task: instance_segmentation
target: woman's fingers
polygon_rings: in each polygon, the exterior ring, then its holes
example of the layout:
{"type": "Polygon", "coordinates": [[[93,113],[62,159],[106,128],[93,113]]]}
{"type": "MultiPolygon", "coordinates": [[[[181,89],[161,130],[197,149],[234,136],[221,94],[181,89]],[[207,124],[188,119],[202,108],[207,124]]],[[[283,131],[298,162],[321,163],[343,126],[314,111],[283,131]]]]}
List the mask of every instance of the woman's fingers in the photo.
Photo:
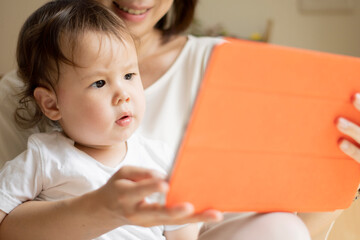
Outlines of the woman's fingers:
{"type": "MultiPolygon", "coordinates": [[[[340,131],[353,139],[358,143],[360,144],[360,127],[357,125],[346,119],[342,117],[338,119],[337,126],[340,131]]],[[[355,160],[360,163],[360,149],[355,145],[349,141],[344,139],[340,142],[340,147],[343,152],[355,160]]],[[[354,105],[356,101],[355,99],[354,103],[354,105]]],[[[359,108],[360,110],[360,105],[359,108]]]]}
{"type": "Polygon", "coordinates": [[[337,126],[340,131],[345,134],[352,138],[357,142],[360,143],[360,128],[359,126],[344,118],[340,117],[337,122],[337,126]]]}
{"type": "MultiPolygon", "coordinates": [[[[339,131],[350,137],[360,144],[360,127],[356,124],[342,117],[340,117],[337,121],[337,127],[339,131]]],[[[355,160],[360,163],[360,149],[354,144],[347,140],[343,139],[340,143],[339,145],[342,151],[349,156],[355,160]]],[[[354,96],[353,101],[353,105],[354,105],[356,109],[360,111],[360,93],[356,93],[354,96]]]]}
{"type": "Polygon", "coordinates": [[[354,105],[356,109],[360,111],[360,93],[356,93],[354,97],[353,105],[354,105]]]}
{"type": "Polygon", "coordinates": [[[340,144],[340,147],[343,152],[355,160],[360,163],[360,149],[356,146],[350,142],[346,140],[342,140],[340,144]]]}

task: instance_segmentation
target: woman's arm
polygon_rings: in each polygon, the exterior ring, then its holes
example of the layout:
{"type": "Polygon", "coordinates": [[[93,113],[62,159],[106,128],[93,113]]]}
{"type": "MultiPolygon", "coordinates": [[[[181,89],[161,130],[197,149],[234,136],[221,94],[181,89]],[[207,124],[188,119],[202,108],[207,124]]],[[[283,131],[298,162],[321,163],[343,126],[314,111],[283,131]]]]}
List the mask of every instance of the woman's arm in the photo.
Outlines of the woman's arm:
{"type": "Polygon", "coordinates": [[[146,204],[144,200],[145,197],[155,192],[166,192],[168,187],[166,182],[157,176],[155,172],[145,169],[127,166],[122,168],[116,173],[110,179],[104,186],[99,189],[79,197],[66,200],[52,202],[38,201],[27,202],[17,207],[6,216],[0,226],[0,239],[24,240],[29,239],[39,240],[46,239],[58,240],[74,239],[79,240],[92,239],[105,233],[113,229],[126,224],[137,225],[146,227],[158,225],[178,225],[189,223],[204,221],[212,221],[221,220],[221,214],[216,211],[207,211],[203,213],[195,215],[192,205],[186,203],[170,208],[166,208],[157,204],[146,204]]]}

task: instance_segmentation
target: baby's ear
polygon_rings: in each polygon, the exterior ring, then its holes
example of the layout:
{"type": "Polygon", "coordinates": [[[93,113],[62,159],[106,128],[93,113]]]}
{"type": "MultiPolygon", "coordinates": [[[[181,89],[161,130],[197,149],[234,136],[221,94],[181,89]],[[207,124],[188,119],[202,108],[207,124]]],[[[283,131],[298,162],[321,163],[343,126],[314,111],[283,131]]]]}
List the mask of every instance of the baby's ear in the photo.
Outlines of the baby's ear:
{"type": "Polygon", "coordinates": [[[47,117],[51,120],[56,121],[60,119],[61,115],[57,105],[57,99],[56,94],[52,91],[46,88],[42,87],[37,87],[34,91],[34,97],[38,105],[42,111],[45,116],[47,117]]]}

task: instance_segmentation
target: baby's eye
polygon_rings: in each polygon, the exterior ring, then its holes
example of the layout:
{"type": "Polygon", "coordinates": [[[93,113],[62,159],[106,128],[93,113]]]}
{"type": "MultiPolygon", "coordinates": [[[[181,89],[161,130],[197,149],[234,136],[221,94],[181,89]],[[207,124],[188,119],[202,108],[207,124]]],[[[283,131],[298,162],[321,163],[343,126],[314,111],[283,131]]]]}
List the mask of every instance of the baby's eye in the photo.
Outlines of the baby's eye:
{"type": "Polygon", "coordinates": [[[129,73],[125,75],[124,78],[126,80],[131,80],[135,74],[136,73],[129,73]]]}
{"type": "Polygon", "coordinates": [[[105,81],[103,80],[99,80],[95,82],[91,85],[91,86],[95,88],[101,88],[105,85],[105,81]]]}

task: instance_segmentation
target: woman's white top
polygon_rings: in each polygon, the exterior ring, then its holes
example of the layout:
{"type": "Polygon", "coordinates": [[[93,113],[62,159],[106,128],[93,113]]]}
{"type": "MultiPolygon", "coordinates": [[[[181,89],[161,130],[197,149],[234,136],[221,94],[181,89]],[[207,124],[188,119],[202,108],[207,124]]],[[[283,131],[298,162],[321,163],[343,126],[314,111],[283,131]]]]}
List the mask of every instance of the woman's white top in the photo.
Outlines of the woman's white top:
{"type": "Polygon", "coordinates": [[[215,45],[224,41],[223,39],[206,37],[197,38],[192,36],[188,36],[188,40],[182,51],[170,69],[156,82],[145,90],[145,94],[147,102],[147,107],[144,120],[139,130],[141,134],[147,137],[164,141],[169,145],[173,153],[176,152],[178,145],[181,140],[192,110],[192,107],[196,98],[198,90],[205,73],[208,60],[215,45]]]}

